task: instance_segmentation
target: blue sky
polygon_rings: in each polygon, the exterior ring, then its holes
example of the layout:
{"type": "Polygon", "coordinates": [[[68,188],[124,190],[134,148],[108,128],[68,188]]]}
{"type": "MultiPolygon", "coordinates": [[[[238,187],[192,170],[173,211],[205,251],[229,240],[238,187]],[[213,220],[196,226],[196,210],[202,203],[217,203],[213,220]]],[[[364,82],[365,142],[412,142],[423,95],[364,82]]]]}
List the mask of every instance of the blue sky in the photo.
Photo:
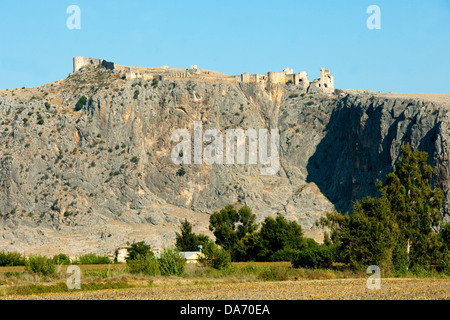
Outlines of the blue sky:
{"type": "Polygon", "coordinates": [[[155,67],[166,63],[170,67],[188,67],[194,63],[200,67],[234,75],[244,72],[259,73],[282,70],[286,67],[293,68],[295,72],[306,70],[310,80],[318,78],[320,67],[328,68],[335,77],[335,87],[406,93],[450,93],[450,0],[417,1],[413,0],[370,1],[360,0],[340,1],[262,0],[220,1],[172,0],[84,1],[78,0],[14,1],[0,0],[0,89],[39,85],[66,77],[72,70],[72,56],[103,58],[124,65],[155,67]],[[66,25],[68,6],[74,4],[81,8],[81,30],[69,30],[66,25]],[[381,8],[381,30],[369,30],[365,23],[370,15],[366,11],[370,4],[381,8]]]}

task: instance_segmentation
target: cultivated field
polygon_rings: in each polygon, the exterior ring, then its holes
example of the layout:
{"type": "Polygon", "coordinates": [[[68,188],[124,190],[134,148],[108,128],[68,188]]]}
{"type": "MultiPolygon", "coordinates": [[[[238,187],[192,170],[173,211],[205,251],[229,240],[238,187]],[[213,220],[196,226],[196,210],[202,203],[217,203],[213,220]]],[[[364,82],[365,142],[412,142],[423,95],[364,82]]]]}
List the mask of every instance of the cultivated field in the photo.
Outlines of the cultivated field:
{"type": "Polygon", "coordinates": [[[121,299],[178,300],[245,300],[250,299],[254,300],[326,299],[381,299],[386,300],[397,299],[450,299],[450,277],[439,275],[429,275],[425,278],[412,277],[408,278],[381,278],[381,287],[377,290],[370,290],[367,286],[368,275],[348,271],[295,269],[288,263],[235,263],[230,271],[220,271],[189,264],[181,277],[169,276],[146,277],[126,274],[125,265],[96,265],[80,266],[82,270],[82,290],[67,290],[65,282],[65,265],[61,269],[56,279],[43,279],[24,273],[20,267],[0,268],[0,287],[1,299],[36,299],[81,300],[121,299]]]}
{"type": "Polygon", "coordinates": [[[181,281],[173,283],[156,283],[148,288],[116,289],[91,292],[57,293],[29,296],[11,296],[12,299],[47,299],[70,300],[117,300],[121,299],[130,300],[219,300],[223,299],[230,300],[263,300],[267,299],[271,300],[314,299],[337,299],[368,300],[381,299],[385,300],[418,299],[441,299],[450,300],[450,280],[446,279],[382,279],[380,290],[369,290],[366,286],[366,279],[343,279],[341,280],[303,280],[299,281],[235,282],[216,281],[212,282],[181,281]]]}

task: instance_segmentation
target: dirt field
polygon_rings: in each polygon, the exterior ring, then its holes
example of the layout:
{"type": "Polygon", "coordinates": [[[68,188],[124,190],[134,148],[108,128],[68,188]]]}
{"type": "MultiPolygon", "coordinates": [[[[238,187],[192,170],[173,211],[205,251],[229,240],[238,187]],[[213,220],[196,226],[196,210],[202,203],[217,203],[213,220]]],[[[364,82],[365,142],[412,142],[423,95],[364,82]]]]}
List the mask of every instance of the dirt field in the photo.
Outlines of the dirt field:
{"type": "Polygon", "coordinates": [[[10,296],[6,299],[93,300],[197,300],[220,300],[224,299],[231,300],[265,300],[322,299],[328,299],[375,300],[379,299],[386,300],[416,300],[427,299],[450,300],[450,279],[381,279],[381,288],[377,290],[369,290],[366,285],[366,279],[340,279],[338,280],[313,280],[291,281],[257,282],[235,282],[178,280],[158,282],[147,288],[104,290],[105,291],[49,294],[34,296],[10,296]]]}

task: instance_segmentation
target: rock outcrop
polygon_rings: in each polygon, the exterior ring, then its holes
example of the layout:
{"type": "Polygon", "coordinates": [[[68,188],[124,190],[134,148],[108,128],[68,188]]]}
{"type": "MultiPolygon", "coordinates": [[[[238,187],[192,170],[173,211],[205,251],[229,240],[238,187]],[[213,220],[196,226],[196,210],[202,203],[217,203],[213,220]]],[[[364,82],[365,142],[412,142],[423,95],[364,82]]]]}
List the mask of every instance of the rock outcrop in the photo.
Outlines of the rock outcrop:
{"type": "Polygon", "coordinates": [[[367,195],[375,195],[377,183],[394,167],[403,143],[410,142],[412,147],[429,152],[429,161],[437,170],[432,184],[442,188],[446,194],[443,216],[447,220],[450,206],[449,147],[449,109],[447,104],[433,102],[431,98],[403,97],[371,92],[333,90],[327,92],[305,93],[302,86],[292,84],[252,83],[234,83],[217,81],[167,80],[157,83],[144,79],[125,80],[113,72],[101,67],[86,67],[64,79],[40,87],[0,91],[0,250],[16,250],[31,253],[53,254],[63,252],[73,255],[91,252],[110,253],[127,242],[146,240],[154,249],[170,245],[184,217],[193,222],[195,232],[208,233],[208,215],[230,203],[249,205],[261,221],[267,216],[283,215],[300,223],[307,234],[321,241],[321,231],[315,225],[316,220],[334,207],[343,211],[350,209],[352,201],[367,195]],[[199,164],[184,165],[185,175],[177,174],[179,167],[170,158],[175,143],[170,139],[174,130],[185,128],[192,132],[194,121],[202,121],[203,129],[280,129],[280,171],[274,176],[261,175],[258,165],[199,164]],[[80,111],[75,111],[75,105],[83,95],[88,99],[80,111]]]}

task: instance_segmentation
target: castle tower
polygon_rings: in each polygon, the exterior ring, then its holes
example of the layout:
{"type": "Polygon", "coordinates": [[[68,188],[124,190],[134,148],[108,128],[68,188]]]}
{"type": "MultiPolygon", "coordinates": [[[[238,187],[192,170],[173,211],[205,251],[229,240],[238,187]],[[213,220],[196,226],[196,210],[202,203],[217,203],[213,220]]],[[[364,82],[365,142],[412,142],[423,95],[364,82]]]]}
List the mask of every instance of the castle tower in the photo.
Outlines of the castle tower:
{"type": "Polygon", "coordinates": [[[75,72],[77,71],[87,64],[84,57],[74,57],[73,60],[73,72],[75,72]]]}
{"type": "Polygon", "coordinates": [[[320,71],[320,77],[319,86],[323,88],[329,88],[333,89],[334,87],[334,79],[329,70],[327,69],[321,68],[320,71]]]}
{"type": "Polygon", "coordinates": [[[83,67],[89,65],[98,66],[96,65],[101,65],[106,68],[110,70],[114,70],[115,69],[115,65],[113,62],[109,62],[103,59],[99,59],[80,57],[74,57],[73,60],[73,72],[75,72],[79,70],[83,67]]]}
{"type": "Polygon", "coordinates": [[[283,72],[269,72],[267,73],[268,77],[268,81],[272,83],[285,83],[286,81],[286,74],[283,70],[283,72]]]}

